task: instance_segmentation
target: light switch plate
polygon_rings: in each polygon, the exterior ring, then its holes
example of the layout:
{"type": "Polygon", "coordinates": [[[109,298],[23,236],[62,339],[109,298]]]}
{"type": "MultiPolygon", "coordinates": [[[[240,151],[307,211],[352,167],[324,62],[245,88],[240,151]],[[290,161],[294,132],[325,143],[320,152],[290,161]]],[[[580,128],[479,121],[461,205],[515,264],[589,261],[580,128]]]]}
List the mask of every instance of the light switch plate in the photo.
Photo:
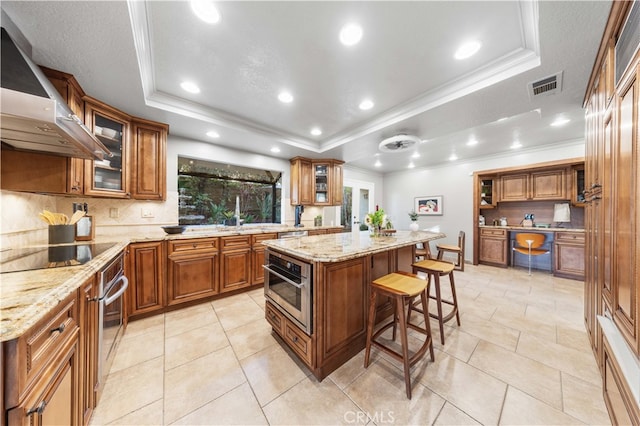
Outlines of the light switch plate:
{"type": "Polygon", "coordinates": [[[110,208],[109,211],[109,217],[112,218],[119,218],[119,209],[117,208],[110,208]]]}
{"type": "Polygon", "coordinates": [[[141,217],[144,218],[153,218],[154,216],[153,211],[147,208],[142,208],[141,211],[141,217]]]}

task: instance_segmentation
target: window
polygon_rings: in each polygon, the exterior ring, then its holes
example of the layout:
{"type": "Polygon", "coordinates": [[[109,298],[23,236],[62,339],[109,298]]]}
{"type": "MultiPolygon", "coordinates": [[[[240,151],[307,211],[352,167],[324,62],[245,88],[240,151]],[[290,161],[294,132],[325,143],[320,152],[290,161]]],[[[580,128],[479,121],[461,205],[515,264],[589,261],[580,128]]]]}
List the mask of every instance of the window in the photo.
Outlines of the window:
{"type": "Polygon", "coordinates": [[[218,224],[235,225],[235,216],[236,198],[239,197],[240,217],[243,223],[281,223],[281,181],[282,173],[277,171],[262,170],[183,157],[178,157],[178,183],[179,225],[218,224]]]}

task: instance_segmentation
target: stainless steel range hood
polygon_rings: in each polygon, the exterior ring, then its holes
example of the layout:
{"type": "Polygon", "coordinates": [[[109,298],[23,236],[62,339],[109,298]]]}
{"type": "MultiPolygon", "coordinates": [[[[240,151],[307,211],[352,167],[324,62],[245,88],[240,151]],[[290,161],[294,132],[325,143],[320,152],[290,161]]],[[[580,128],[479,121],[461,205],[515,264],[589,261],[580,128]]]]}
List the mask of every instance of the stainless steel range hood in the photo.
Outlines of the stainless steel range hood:
{"type": "Polygon", "coordinates": [[[109,150],[102,144],[70,109],[53,86],[39,68],[12,40],[6,30],[1,28],[0,111],[0,138],[3,143],[20,150],[36,151],[63,156],[102,160],[105,155],[110,155],[109,150]]]}

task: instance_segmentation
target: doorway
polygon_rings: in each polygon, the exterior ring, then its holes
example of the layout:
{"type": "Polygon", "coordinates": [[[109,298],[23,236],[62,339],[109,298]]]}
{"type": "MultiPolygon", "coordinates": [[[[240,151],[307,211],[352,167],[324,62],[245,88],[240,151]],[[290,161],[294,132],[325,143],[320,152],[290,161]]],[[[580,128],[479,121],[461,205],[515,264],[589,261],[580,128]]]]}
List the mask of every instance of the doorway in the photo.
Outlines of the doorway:
{"type": "Polygon", "coordinates": [[[374,184],[370,182],[345,179],[343,186],[343,201],[341,221],[344,227],[344,231],[348,232],[352,231],[354,227],[358,228],[365,223],[365,217],[367,213],[374,211],[374,184]]]}

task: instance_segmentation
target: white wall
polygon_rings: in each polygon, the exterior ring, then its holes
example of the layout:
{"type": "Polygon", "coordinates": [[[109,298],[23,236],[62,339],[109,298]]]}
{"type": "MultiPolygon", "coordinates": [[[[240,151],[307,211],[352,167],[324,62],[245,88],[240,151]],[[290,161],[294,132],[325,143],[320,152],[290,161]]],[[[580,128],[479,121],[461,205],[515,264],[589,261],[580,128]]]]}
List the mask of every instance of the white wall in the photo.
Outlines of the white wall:
{"type": "Polygon", "coordinates": [[[443,196],[443,216],[420,216],[418,221],[421,229],[434,228],[446,234],[448,238],[439,241],[453,244],[457,243],[457,235],[460,230],[466,231],[467,239],[465,258],[470,261],[473,257],[473,248],[470,239],[473,234],[473,172],[573,158],[584,157],[584,140],[579,140],[548,149],[530,150],[518,153],[510,152],[476,161],[464,163],[455,163],[432,168],[415,169],[384,175],[385,193],[381,205],[390,217],[396,229],[408,229],[410,221],[408,214],[414,207],[414,197],[438,195],[443,196]]]}

